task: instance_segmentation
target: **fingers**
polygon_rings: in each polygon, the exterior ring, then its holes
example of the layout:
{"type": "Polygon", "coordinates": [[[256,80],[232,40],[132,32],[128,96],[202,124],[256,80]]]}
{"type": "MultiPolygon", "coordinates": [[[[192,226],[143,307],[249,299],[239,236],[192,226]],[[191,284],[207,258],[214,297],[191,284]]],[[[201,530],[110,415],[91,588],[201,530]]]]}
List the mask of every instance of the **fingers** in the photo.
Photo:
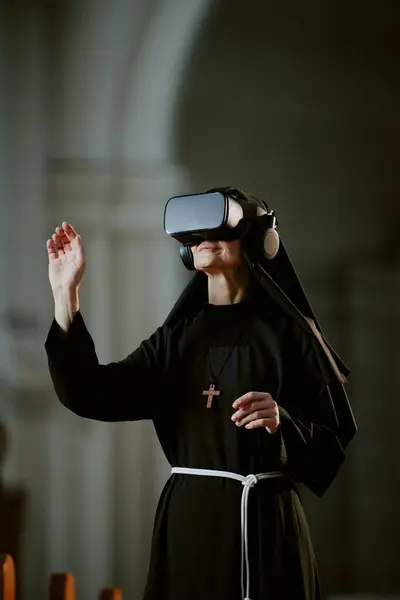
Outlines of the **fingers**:
{"type": "Polygon", "coordinates": [[[246,415],[253,412],[258,411],[265,409],[273,410],[275,408],[276,404],[272,399],[272,403],[269,398],[259,400],[251,401],[244,405],[232,415],[232,420],[236,421],[242,418],[246,415]]]}
{"type": "Polygon", "coordinates": [[[52,240],[55,247],[57,251],[59,256],[64,254],[63,235],[57,232],[60,228],[57,228],[55,233],[52,236],[52,240]]]}
{"type": "Polygon", "coordinates": [[[279,411],[274,409],[267,409],[263,410],[257,411],[251,413],[240,420],[235,422],[239,428],[243,426],[247,429],[265,428],[271,433],[275,433],[279,427],[280,423],[279,411]]]}
{"type": "Polygon", "coordinates": [[[46,242],[46,246],[48,254],[49,260],[53,260],[58,258],[58,253],[55,245],[52,239],[48,239],[46,242]]]}
{"type": "Polygon", "coordinates": [[[51,239],[46,242],[49,255],[49,258],[55,258],[64,254],[71,249],[71,243],[75,241],[80,246],[81,239],[73,227],[68,222],[63,222],[61,227],[56,227],[51,239]]]}
{"type": "Polygon", "coordinates": [[[59,234],[61,238],[61,244],[62,242],[64,252],[68,252],[71,248],[71,242],[74,240],[71,240],[64,230],[61,228],[57,228],[61,230],[59,234]]]}
{"type": "Polygon", "coordinates": [[[236,400],[233,404],[233,408],[239,409],[231,416],[232,421],[239,427],[243,426],[249,429],[260,427],[266,428],[270,433],[274,433],[279,426],[279,410],[277,404],[269,393],[259,392],[249,392],[236,400]]]}
{"type": "Polygon", "coordinates": [[[68,239],[70,241],[74,240],[78,235],[74,228],[73,229],[72,225],[67,222],[63,222],[61,228],[60,228],[68,239]]]}
{"type": "Polygon", "coordinates": [[[235,401],[232,406],[238,410],[232,415],[232,420],[237,421],[241,419],[246,415],[252,412],[267,409],[275,409],[277,405],[269,393],[259,392],[249,392],[235,401]]]}
{"type": "Polygon", "coordinates": [[[275,403],[272,397],[269,393],[253,391],[247,393],[236,400],[233,404],[233,408],[237,409],[242,408],[251,403],[256,401],[263,400],[270,406],[273,406],[275,403]]]}
{"type": "Polygon", "coordinates": [[[252,421],[262,419],[274,419],[278,417],[279,413],[277,408],[266,408],[262,409],[258,409],[253,411],[246,414],[240,414],[236,413],[232,416],[232,420],[234,421],[237,426],[245,426],[252,421]]]}
{"type": "Polygon", "coordinates": [[[279,419],[257,419],[252,421],[245,426],[247,430],[248,429],[264,428],[267,429],[270,434],[274,434],[278,431],[280,424],[279,419]]]}

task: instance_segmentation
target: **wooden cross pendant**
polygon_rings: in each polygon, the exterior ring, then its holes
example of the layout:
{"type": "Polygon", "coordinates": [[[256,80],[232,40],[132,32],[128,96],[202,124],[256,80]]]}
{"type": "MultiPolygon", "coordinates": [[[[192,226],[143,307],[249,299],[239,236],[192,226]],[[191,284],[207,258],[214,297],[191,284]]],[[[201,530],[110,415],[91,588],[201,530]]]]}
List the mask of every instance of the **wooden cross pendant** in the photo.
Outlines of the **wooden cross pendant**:
{"type": "Polygon", "coordinates": [[[215,384],[210,384],[209,390],[207,390],[203,391],[202,395],[204,396],[208,396],[207,401],[206,408],[211,408],[214,396],[219,396],[221,391],[215,390],[215,384]]]}

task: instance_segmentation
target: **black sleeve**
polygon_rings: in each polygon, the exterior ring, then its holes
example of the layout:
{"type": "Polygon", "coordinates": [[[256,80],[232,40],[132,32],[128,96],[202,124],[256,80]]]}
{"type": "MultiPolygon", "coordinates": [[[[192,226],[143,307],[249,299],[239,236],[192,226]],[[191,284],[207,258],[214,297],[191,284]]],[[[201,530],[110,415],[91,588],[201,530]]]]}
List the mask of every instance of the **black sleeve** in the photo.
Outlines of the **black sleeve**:
{"type": "Polygon", "coordinates": [[[287,461],[287,471],[293,479],[305,485],[318,496],[322,496],[332,483],[345,458],[344,452],[336,435],[328,428],[306,419],[292,417],[284,407],[279,407],[281,423],[280,427],[282,443],[282,452],[287,461]]]}
{"type": "Polygon", "coordinates": [[[54,319],[45,342],[45,347],[50,373],[56,393],[62,404],[79,416],[97,420],[110,422],[147,419],[153,419],[159,407],[165,359],[165,338],[163,329],[159,328],[150,338],[142,342],[137,349],[123,360],[105,365],[99,364],[94,343],[85,325],[82,315],[78,311],[68,332],[64,333],[54,319]]]}
{"type": "Polygon", "coordinates": [[[333,426],[326,422],[323,409],[330,401],[329,388],[322,378],[312,358],[312,340],[305,332],[298,333],[290,340],[289,353],[285,353],[284,382],[278,402],[280,417],[280,435],[282,442],[281,453],[286,462],[288,472],[292,478],[304,484],[318,496],[322,496],[332,483],[345,459],[344,451],[333,426]]]}

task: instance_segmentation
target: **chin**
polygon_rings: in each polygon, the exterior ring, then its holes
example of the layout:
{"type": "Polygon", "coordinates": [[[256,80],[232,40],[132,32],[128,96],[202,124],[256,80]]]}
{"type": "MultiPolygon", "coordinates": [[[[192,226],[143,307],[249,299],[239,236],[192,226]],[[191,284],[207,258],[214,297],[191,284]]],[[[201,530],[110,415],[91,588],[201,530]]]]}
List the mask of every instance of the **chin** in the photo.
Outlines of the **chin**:
{"type": "Polygon", "coordinates": [[[195,269],[199,271],[206,271],[209,269],[214,269],[219,267],[219,266],[216,262],[212,261],[200,261],[195,263],[195,269]]]}
{"type": "Polygon", "coordinates": [[[235,263],[229,264],[223,261],[217,259],[211,260],[197,261],[194,264],[196,270],[205,272],[210,271],[214,272],[217,270],[222,273],[226,270],[236,269],[239,265],[235,263]]]}

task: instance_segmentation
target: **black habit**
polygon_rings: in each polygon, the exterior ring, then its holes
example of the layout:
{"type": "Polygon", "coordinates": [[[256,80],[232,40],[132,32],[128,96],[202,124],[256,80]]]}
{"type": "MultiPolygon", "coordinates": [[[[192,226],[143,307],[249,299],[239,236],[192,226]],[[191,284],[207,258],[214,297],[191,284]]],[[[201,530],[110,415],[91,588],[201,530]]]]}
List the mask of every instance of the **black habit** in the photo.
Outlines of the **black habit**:
{"type": "MultiPolygon", "coordinates": [[[[261,481],[250,490],[249,500],[250,600],[319,600],[321,595],[314,553],[296,482],[304,484],[321,496],[331,483],[344,459],[344,447],[334,423],[327,423],[325,411],[327,388],[324,378],[315,366],[315,338],[266,295],[253,294],[242,303],[226,306],[203,305],[200,310],[166,323],[124,360],[106,365],[99,364],[92,339],[80,313],[76,315],[68,334],[64,334],[54,320],[45,343],[51,375],[59,399],[69,409],[81,417],[105,421],[152,420],[163,450],[171,466],[223,470],[245,475],[281,469],[285,477],[261,481]],[[281,427],[274,435],[263,429],[248,430],[232,423],[232,402],[248,391],[269,392],[279,405],[281,427]],[[211,408],[206,408],[210,369],[217,375],[226,361],[215,387],[222,393],[213,399],[211,408]]],[[[168,480],[161,496],[156,514],[149,571],[144,600],[243,600],[241,588],[241,483],[224,478],[174,474],[168,480]]]]}

